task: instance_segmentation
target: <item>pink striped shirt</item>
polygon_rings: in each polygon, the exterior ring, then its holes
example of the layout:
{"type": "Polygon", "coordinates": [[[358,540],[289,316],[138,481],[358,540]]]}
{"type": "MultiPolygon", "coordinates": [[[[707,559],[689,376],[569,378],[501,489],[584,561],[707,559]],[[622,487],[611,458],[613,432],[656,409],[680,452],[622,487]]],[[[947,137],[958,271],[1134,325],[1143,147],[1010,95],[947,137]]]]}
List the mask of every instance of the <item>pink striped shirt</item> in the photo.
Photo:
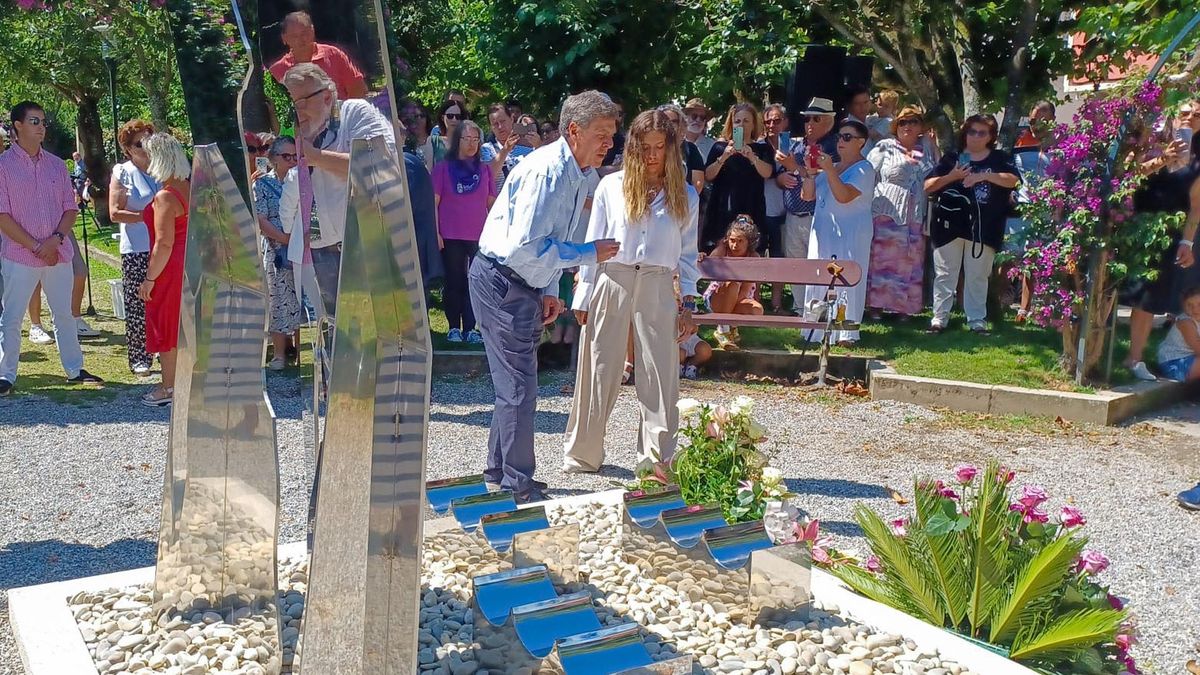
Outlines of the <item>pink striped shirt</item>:
{"type": "MultiPolygon", "coordinates": [[[[40,150],[36,161],[24,150],[15,144],[0,155],[0,214],[7,214],[31,236],[38,240],[46,239],[56,230],[65,212],[78,210],[68,172],[64,161],[45,150],[40,150]]],[[[0,257],[20,264],[33,267],[47,266],[33,252],[8,237],[2,237],[0,244],[0,257]]],[[[68,238],[59,247],[59,263],[69,262],[76,253],[68,238]]]]}

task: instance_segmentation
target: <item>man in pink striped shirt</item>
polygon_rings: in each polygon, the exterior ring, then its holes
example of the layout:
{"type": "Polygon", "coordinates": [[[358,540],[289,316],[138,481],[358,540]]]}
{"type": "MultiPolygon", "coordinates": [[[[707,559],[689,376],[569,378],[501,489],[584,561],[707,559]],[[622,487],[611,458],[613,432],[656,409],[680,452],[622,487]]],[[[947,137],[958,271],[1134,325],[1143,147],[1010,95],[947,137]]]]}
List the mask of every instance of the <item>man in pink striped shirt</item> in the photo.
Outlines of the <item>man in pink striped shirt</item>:
{"type": "MultiPolygon", "coordinates": [[[[3,309],[0,313],[0,396],[9,395],[15,382],[20,353],[22,319],[27,305],[39,282],[43,286],[56,326],[71,326],[72,258],[78,254],[68,237],[77,217],[77,205],[65,161],[42,149],[47,121],[43,107],[26,100],[14,107],[11,113],[15,140],[12,146],[0,156],[0,271],[3,275],[3,309]]],[[[83,369],[83,358],[76,330],[56,330],[54,336],[69,383],[99,383],[103,381],[83,369]]]]}

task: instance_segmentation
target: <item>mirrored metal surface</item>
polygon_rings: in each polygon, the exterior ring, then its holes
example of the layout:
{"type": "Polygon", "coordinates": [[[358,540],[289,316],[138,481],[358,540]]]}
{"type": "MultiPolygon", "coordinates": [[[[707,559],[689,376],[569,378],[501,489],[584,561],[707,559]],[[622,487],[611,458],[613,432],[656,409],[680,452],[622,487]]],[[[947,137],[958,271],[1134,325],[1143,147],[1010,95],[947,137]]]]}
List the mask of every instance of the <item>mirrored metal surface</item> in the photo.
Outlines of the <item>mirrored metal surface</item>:
{"type": "MultiPolygon", "coordinates": [[[[276,550],[279,493],[274,414],[264,394],[263,341],[267,319],[267,293],[257,255],[256,226],[216,145],[195,146],[178,347],[178,362],[171,422],[155,576],[156,609],[186,612],[209,607],[227,612],[246,607],[262,614],[278,653],[278,624],[275,607],[277,563],[276,550]]],[[[263,664],[277,673],[281,663],[263,664]]]]}
{"type": "Polygon", "coordinates": [[[621,671],[613,675],[690,675],[693,670],[693,657],[688,655],[667,660],[655,662],[651,664],[621,671]]]}
{"type": "Polygon", "coordinates": [[[660,517],[663,527],[673,542],[678,546],[685,548],[691,548],[698,544],[705,531],[709,529],[723,527],[728,524],[723,515],[720,505],[716,504],[705,504],[664,511],[660,517]]]}
{"type": "Polygon", "coordinates": [[[679,487],[672,485],[659,490],[640,490],[626,492],[623,496],[626,517],[639,527],[646,528],[655,527],[663,511],[682,508],[687,506],[682,497],[679,487]]]}
{"type": "Polygon", "coordinates": [[[546,566],[553,581],[557,584],[565,584],[579,580],[579,557],[580,527],[578,523],[567,524],[514,535],[512,549],[512,564],[517,568],[540,564],[546,566]]]}
{"type": "Polygon", "coordinates": [[[750,582],[749,611],[755,622],[761,625],[767,622],[785,623],[795,620],[807,621],[812,600],[811,587],[811,552],[806,544],[789,544],[752,552],[750,558],[750,582]]]}
{"type": "Polygon", "coordinates": [[[417,669],[417,643],[424,492],[424,459],[431,355],[424,297],[412,233],[412,223],[402,169],[382,138],[353,142],[350,164],[350,196],[339,285],[336,346],[331,377],[308,596],[303,625],[301,666],[308,673],[414,673],[417,669]]]}
{"type": "Polygon", "coordinates": [[[476,576],[472,580],[474,601],[488,623],[498,626],[507,623],[511,610],[517,606],[554,599],[557,595],[546,568],[543,564],[531,567],[521,568],[493,574],[476,576]]]}
{"type": "Polygon", "coordinates": [[[483,494],[488,492],[484,474],[478,474],[437,480],[427,481],[425,486],[426,496],[432,509],[439,515],[444,515],[449,509],[453,500],[483,494]]]}
{"type": "Polygon", "coordinates": [[[464,530],[472,533],[478,526],[481,518],[486,515],[510,511],[516,508],[515,498],[512,492],[507,490],[500,490],[457,499],[452,502],[451,510],[454,516],[464,530]]]}
{"type": "Polygon", "coordinates": [[[479,522],[480,529],[491,547],[498,552],[505,553],[512,545],[513,537],[519,534],[548,528],[549,524],[544,506],[539,505],[505,512],[482,515],[479,522]]]}
{"type": "Polygon", "coordinates": [[[705,532],[702,540],[715,561],[725,569],[739,569],[745,565],[753,551],[771,548],[773,544],[766,532],[763,522],[759,520],[709,530],[705,532]]]}
{"type": "Polygon", "coordinates": [[[559,640],[556,651],[557,659],[565,675],[608,675],[652,664],[652,659],[643,644],[640,634],[640,623],[626,623],[572,636],[559,640]]]}
{"type": "Polygon", "coordinates": [[[568,594],[549,600],[516,606],[511,611],[516,632],[526,650],[538,658],[544,658],[549,655],[558,639],[582,633],[599,630],[601,626],[599,619],[592,606],[592,598],[588,590],[568,594]]]}

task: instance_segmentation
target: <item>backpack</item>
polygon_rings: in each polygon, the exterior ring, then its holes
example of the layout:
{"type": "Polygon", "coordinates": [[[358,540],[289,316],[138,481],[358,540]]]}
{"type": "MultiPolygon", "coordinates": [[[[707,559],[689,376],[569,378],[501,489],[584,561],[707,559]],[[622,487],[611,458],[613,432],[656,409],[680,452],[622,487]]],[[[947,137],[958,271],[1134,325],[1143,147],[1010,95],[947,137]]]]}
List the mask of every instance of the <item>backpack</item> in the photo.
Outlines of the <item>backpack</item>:
{"type": "Polygon", "coordinates": [[[946,188],[937,195],[930,210],[929,233],[935,247],[940,247],[960,237],[974,241],[979,237],[973,235],[978,229],[978,207],[970,190],[957,183],[946,188]]]}

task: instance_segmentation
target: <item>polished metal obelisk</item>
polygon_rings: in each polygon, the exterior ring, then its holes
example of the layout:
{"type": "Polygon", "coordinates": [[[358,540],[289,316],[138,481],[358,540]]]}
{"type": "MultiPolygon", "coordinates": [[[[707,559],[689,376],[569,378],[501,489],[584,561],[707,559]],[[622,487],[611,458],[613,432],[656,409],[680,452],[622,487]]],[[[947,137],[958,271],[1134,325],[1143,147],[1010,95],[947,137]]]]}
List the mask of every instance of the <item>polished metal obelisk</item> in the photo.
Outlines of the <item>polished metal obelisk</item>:
{"type": "Polygon", "coordinates": [[[372,675],[411,674],[418,670],[417,654],[424,497],[424,460],[432,351],[408,193],[402,167],[384,139],[354,140],[350,162],[348,215],[344,235],[335,335],[308,594],[303,622],[299,661],[304,672],[372,675]]]}
{"type": "MultiPolygon", "coordinates": [[[[252,613],[273,627],[274,653],[279,654],[276,594],[279,485],[274,415],[264,392],[263,364],[268,295],[259,256],[256,225],[216,145],[196,145],[189,208],[189,221],[176,376],[155,580],[156,607],[161,611],[218,610],[232,624],[252,613]]],[[[270,672],[279,672],[279,663],[265,664],[270,672]]]]}

